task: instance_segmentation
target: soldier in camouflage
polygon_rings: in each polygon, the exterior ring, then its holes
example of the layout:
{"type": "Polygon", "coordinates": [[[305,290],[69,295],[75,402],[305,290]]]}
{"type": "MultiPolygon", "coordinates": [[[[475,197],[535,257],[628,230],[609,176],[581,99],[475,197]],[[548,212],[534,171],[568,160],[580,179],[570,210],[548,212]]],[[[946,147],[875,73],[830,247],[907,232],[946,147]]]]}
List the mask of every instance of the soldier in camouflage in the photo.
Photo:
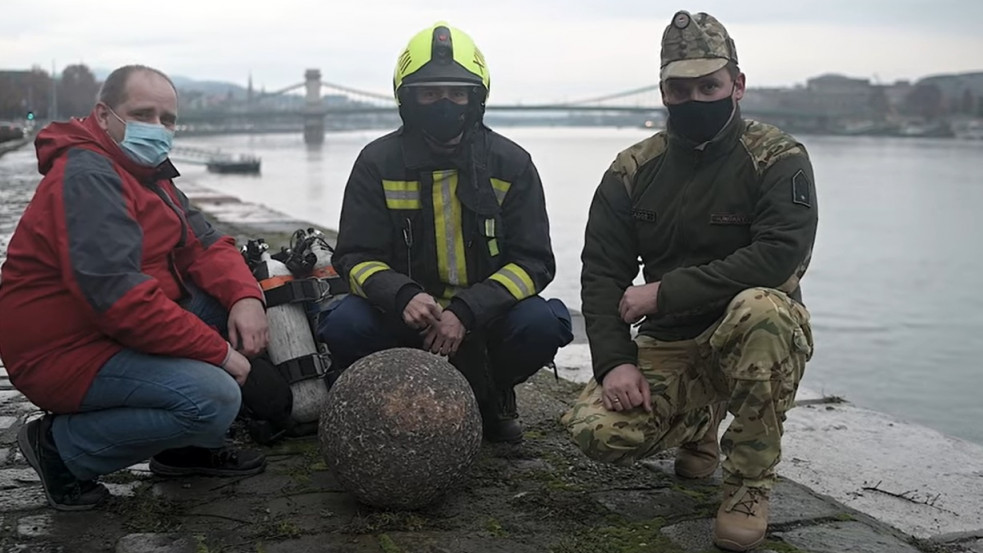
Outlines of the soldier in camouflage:
{"type": "Polygon", "coordinates": [[[620,153],[604,176],[591,205],[583,250],[582,299],[595,376],[562,420],[581,449],[592,458],[610,463],[630,463],[665,449],[678,447],[674,471],[683,478],[704,478],[714,474],[723,452],[724,497],[714,524],[714,542],[722,548],[743,552],[763,542],[767,531],[768,499],[781,453],[782,426],[813,347],[808,311],[803,307],[799,283],[809,263],[817,226],[817,210],[812,168],[804,146],[775,127],[741,118],[738,104],[745,92],[745,75],[739,71],[735,45],[723,26],[709,14],[679,11],[666,28],[662,42],[661,91],[669,114],[667,129],[620,153]],[[728,411],[735,417],[718,444],[718,427],[728,411]],[[645,285],[633,285],[641,261],[645,285]],[[633,340],[631,325],[639,326],[633,340]]]}

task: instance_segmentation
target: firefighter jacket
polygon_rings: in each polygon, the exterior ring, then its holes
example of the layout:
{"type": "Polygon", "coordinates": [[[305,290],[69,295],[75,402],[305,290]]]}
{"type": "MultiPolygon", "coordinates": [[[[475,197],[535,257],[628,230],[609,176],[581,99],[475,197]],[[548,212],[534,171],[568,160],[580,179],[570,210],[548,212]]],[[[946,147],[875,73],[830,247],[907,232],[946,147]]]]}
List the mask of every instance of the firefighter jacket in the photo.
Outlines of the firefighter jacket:
{"type": "Polygon", "coordinates": [[[455,314],[469,330],[480,328],[508,311],[516,302],[539,293],[553,280],[555,268],[542,184],[529,154],[517,145],[483,126],[451,153],[437,153],[421,135],[400,129],[367,145],[358,156],[346,187],[333,263],[352,291],[384,311],[400,315],[415,294],[426,291],[455,314]]]}

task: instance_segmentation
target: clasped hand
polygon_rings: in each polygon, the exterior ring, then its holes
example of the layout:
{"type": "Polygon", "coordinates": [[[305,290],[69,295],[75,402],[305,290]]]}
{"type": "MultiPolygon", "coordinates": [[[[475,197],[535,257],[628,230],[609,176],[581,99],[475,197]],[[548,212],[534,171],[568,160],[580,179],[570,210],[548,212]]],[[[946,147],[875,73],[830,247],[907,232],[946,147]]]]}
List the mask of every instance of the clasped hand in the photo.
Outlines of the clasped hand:
{"type": "Polygon", "coordinates": [[[433,297],[426,293],[422,292],[414,296],[404,309],[403,320],[410,327],[421,332],[424,337],[423,349],[439,355],[448,356],[456,353],[466,334],[466,328],[452,311],[443,310],[433,297]]]}
{"type": "Polygon", "coordinates": [[[229,349],[226,360],[222,367],[232,376],[240,386],[244,385],[251,369],[251,365],[247,357],[255,356],[266,348],[269,340],[268,321],[263,303],[256,298],[244,298],[233,305],[229,312],[228,324],[229,340],[229,349]]]}
{"type": "Polygon", "coordinates": [[[631,286],[626,289],[619,303],[619,313],[623,321],[629,324],[634,324],[638,322],[647,315],[655,314],[658,310],[658,295],[660,282],[654,282],[638,286],[631,286]]]}

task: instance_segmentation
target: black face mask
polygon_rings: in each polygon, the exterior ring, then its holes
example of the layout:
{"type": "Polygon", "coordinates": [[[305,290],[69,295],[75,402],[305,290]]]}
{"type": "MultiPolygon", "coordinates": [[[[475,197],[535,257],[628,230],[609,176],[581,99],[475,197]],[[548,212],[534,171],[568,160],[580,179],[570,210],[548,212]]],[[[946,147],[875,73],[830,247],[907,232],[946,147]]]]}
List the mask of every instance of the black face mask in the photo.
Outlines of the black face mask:
{"type": "Polygon", "coordinates": [[[443,98],[431,104],[414,104],[408,112],[409,126],[417,128],[439,142],[444,143],[448,142],[462,133],[464,129],[468,105],[460,105],[447,98],[443,98]]]}
{"type": "Polygon", "coordinates": [[[689,101],[679,104],[667,106],[669,117],[669,122],[675,132],[682,136],[698,143],[703,143],[715,137],[728,122],[732,116],[735,108],[733,98],[729,96],[718,100],[706,102],[702,101],[689,101]]]}

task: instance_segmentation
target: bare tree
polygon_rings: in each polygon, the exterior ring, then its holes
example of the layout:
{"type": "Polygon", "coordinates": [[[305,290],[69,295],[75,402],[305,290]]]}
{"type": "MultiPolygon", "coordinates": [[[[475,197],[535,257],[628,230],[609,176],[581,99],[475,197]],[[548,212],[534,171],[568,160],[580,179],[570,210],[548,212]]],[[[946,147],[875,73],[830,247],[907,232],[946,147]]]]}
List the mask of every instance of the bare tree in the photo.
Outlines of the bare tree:
{"type": "Polygon", "coordinates": [[[81,117],[87,115],[91,110],[98,92],[99,84],[88,67],[83,64],[76,64],[65,67],[58,85],[58,102],[60,114],[64,117],[81,117]]]}
{"type": "Polygon", "coordinates": [[[37,117],[49,117],[48,111],[50,102],[51,78],[47,73],[36,66],[29,71],[22,71],[0,72],[0,119],[18,120],[26,116],[28,111],[33,111],[37,117]]]}

